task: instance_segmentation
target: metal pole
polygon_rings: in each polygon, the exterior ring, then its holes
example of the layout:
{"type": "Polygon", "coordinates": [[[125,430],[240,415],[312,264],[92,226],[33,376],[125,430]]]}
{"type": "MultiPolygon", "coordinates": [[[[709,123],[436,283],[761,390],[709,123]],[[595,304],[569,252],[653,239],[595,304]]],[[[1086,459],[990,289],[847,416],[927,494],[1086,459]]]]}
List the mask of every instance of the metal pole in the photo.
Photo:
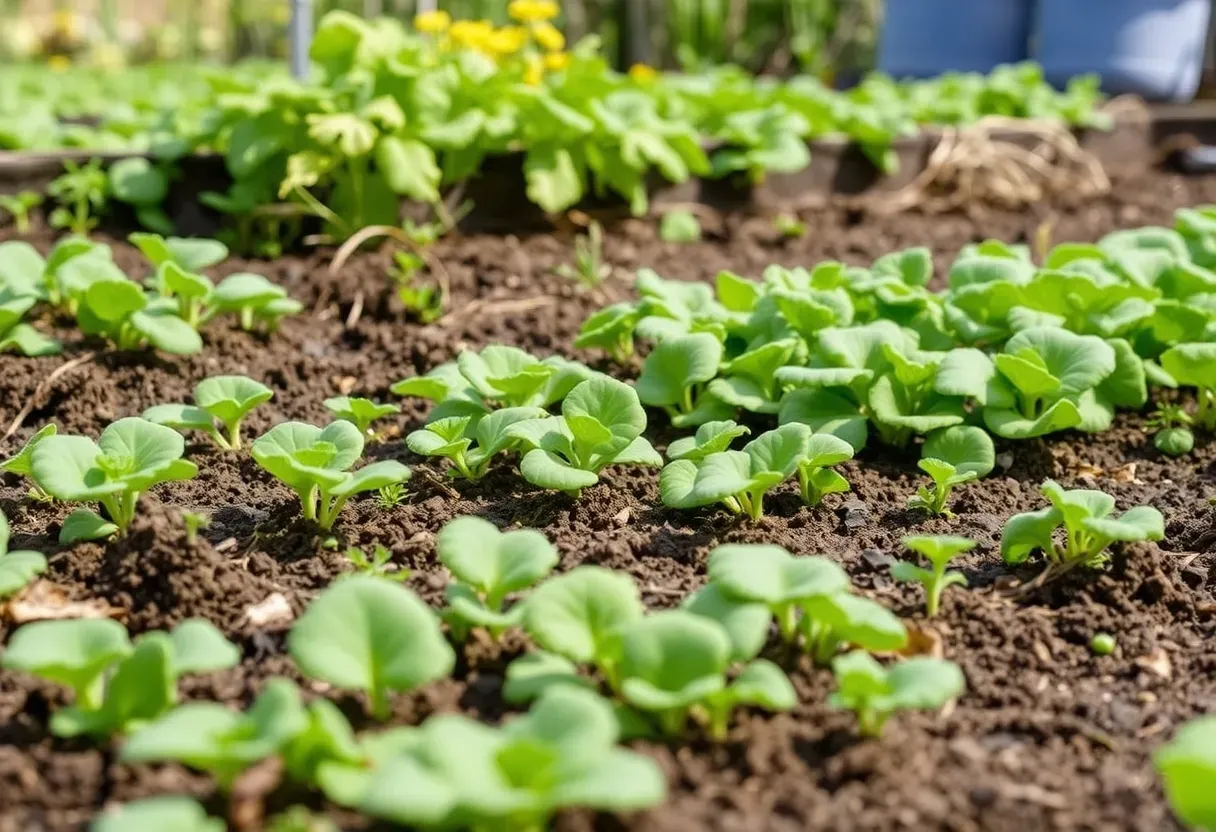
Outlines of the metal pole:
{"type": "Polygon", "coordinates": [[[309,55],[313,32],[313,19],[312,0],[291,0],[290,41],[291,72],[298,81],[306,79],[310,69],[309,55]]]}

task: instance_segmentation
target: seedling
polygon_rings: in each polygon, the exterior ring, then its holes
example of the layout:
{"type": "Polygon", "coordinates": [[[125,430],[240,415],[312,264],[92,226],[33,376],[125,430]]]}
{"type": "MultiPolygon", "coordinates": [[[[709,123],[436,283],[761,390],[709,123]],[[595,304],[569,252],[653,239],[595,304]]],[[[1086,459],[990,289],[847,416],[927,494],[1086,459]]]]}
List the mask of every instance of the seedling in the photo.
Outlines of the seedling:
{"type": "Polygon", "coordinates": [[[78,235],[87,235],[99,222],[98,216],[104,211],[109,199],[109,182],[100,159],[95,158],[84,164],[79,164],[71,160],[64,160],[65,172],[47,186],[47,193],[60,204],[51,213],[49,219],[50,225],[55,228],[65,228],[78,235]]]}
{"type": "Polygon", "coordinates": [[[41,553],[23,550],[9,551],[10,528],[7,518],[0,510],[0,598],[5,598],[13,595],[21,590],[36,576],[44,572],[47,567],[47,560],[41,553]]]}
{"type": "Polygon", "coordinates": [[[16,454],[0,463],[0,472],[11,473],[24,478],[29,482],[28,497],[37,502],[49,502],[54,499],[40,487],[32,477],[31,461],[34,448],[45,438],[56,435],[58,427],[53,423],[49,423],[37,431],[16,454]]]}
{"type": "Polygon", "coordinates": [[[146,232],[136,232],[128,235],[128,240],[139,249],[156,270],[170,261],[186,272],[195,273],[223,262],[228,256],[228,247],[218,240],[203,238],[164,237],[158,234],[146,232]]]}
{"type": "Polygon", "coordinates": [[[302,304],[287,296],[286,290],[261,275],[249,273],[237,273],[229,276],[217,285],[211,297],[212,314],[221,313],[232,313],[237,315],[241,329],[251,332],[261,322],[268,334],[276,330],[282,318],[297,314],[302,310],[302,304]]]}
{"type": "Polygon", "coordinates": [[[954,426],[937,431],[926,440],[918,466],[934,481],[932,489],[922,486],[908,501],[909,508],[925,510],[931,514],[953,517],[947,506],[951,494],[956,487],[987,475],[995,465],[995,450],[991,439],[983,429],[972,426],[954,426]]]}
{"type": "Polygon", "coordinates": [[[353,567],[354,574],[378,578],[400,583],[408,580],[412,573],[410,569],[398,568],[392,561],[392,552],[381,544],[376,544],[370,556],[358,547],[348,547],[343,554],[353,567]]]}
{"type": "Polygon", "coordinates": [[[879,737],[890,716],[901,710],[937,710],[962,694],[965,688],[964,675],[954,662],[924,657],[911,658],[886,669],[867,653],[859,650],[839,657],[831,663],[837,682],[837,688],[828,701],[835,708],[851,710],[856,714],[861,735],[865,737],[879,737]]]}
{"type": "Polygon", "coordinates": [[[89,832],[163,832],[168,829],[177,832],[225,832],[227,827],[223,820],[208,817],[204,809],[194,800],[188,797],[172,795],[161,795],[138,800],[101,814],[90,825],[89,832]]]}
{"type": "Polygon", "coordinates": [[[740,705],[754,705],[773,711],[790,710],[796,703],[796,693],[784,672],[770,662],[757,660],[744,669],[734,682],[727,684],[726,673],[731,661],[732,643],[725,629],[710,619],[683,610],[669,610],[646,616],[627,626],[621,633],[620,690],[624,700],[636,708],[654,715],[663,733],[670,737],[680,737],[690,716],[694,716],[705,723],[710,736],[718,741],[726,738],[731,712],[740,705]]]}
{"type": "Polygon", "coordinates": [[[364,576],[354,576],[334,584],[313,601],[294,626],[288,638],[289,653],[305,675],[344,690],[358,690],[368,694],[372,716],[385,720],[390,714],[389,693],[409,691],[450,674],[456,657],[444,638],[434,612],[411,591],[397,583],[364,576]]]}
{"type": "Polygon", "coordinates": [[[0,275],[0,352],[14,350],[28,357],[57,354],[62,350],[61,345],[56,341],[44,335],[30,325],[22,322],[22,317],[37,304],[38,298],[32,287],[27,293],[26,288],[3,284],[3,275],[0,275]]]}
{"type": "Polygon", "coordinates": [[[717,376],[723,353],[723,346],[717,337],[708,333],[695,333],[665,339],[647,356],[636,385],[640,401],[644,404],[665,409],[675,427],[687,427],[731,416],[733,408],[710,395],[705,395],[705,386],[717,376]]]}
{"type": "Polygon", "coordinates": [[[1164,520],[1159,510],[1148,506],[1135,507],[1117,517],[1112,516],[1115,506],[1114,498],[1098,490],[1065,490],[1052,480],[1046,480],[1040,490],[1052,504],[1049,508],[1015,515],[1008,520],[1002,532],[1001,552],[1006,564],[1024,563],[1035,550],[1041,551],[1048,562],[1048,568],[1041,578],[1044,582],[1077,567],[1098,568],[1109,560],[1108,548],[1113,542],[1154,541],[1164,538],[1164,520]],[[1056,531],[1062,527],[1065,532],[1062,545],[1055,541],[1056,531]]]}
{"type": "Polygon", "coordinates": [[[806,454],[798,465],[798,477],[804,502],[811,507],[818,507],[827,494],[848,492],[851,488],[849,482],[832,467],[855,457],[855,450],[847,441],[828,433],[810,435],[806,454]]]}
{"type": "Polygon", "coordinates": [[[81,436],[48,435],[34,446],[30,464],[32,478],[47,494],[66,502],[98,502],[106,509],[111,522],[107,523],[91,511],[80,509],[76,527],[65,524],[59,540],[63,543],[107,537],[114,533],[124,534],[134,517],[140,495],[157,484],[192,479],[198,474],[197,465],[183,458],[184,440],[175,430],[134,417],[121,419],[107,427],[96,442],[81,436]]]}
{"type": "Polygon", "coordinates": [[[563,657],[543,651],[531,651],[510,662],[506,670],[502,692],[504,701],[516,705],[526,704],[537,699],[552,686],[567,685],[593,690],[597,687],[592,679],[579,674],[577,664],[563,657]]]}
{"type": "Polygon", "coordinates": [[[595,664],[612,683],[616,678],[616,665],[619,660],[619,632],[628,624],[642,617],[644,609],[636,583],[626,574],[595,566],[579,566],[570,571],[547,580],[531,592],[524,604],[523,627],[533,641],[544,650],[579,664],[595,664]]]}
{"type": "Polygon", "coordinates": [[[719,370],[719,376],[709,383],[707,391],[717,399],[731,406],[762,414],[777,414],[785,391],[776,372],[789,362],[799,347],[798,338],[784,338],[757,346],[728,361],[724,361],[719,370]]]}
{"type": "Polygon", "coordinates": [[[419,273],[425,262],[420,256],[412,252],[397,251],[393,253],[394,267],[389,270],[389,277],[397,287],[398,297],[406,310],[414,314],[420,323],[429,324],[443,316],[447,303],[443,286],[418,282],[419,273]]]}
{"type": "Polygon", "coordinates": [[[603,262],[603,234],[601,225],[593,219],[589,224],[585,235],[576,235],[574,245],[574,266],[562,263],[554,270],[559,276],[576,281],[586,288],[593,289],[605,280],[612,273],[612,266],[603,262]]]}
{"type": "Polygon", "coordinates": [[[538,487],[566,492],[577,498],[583,489],[596,484],[603,469],[610,465],[635,465],[660,466],[663,460],[641,434],[646,426],[646,415],[632,387],[608,377],[599,376],[580,383],[562,400],[562,416],[516,422],[506,432],[528,449],[521,462],[521,472],[526,480],[538,487]]]}
{"type": "Polygon", "coordinates": [[[690,211],[677,210],[664,213],[660,222],[659,235],[664,242],[686,244],[700,242],[702,234],[701,226],[696,216],[690,211]]]}
{"type": "Polygon", "coordinates": [[[397,405],[389,403],[381,404],[366,398],[341,396],[325,399],[323,405],[338,418],[353,423],[366,437],[374,436],[371,426],[372,422],[389,415],[399,413],[400,409],[397,405]]]}
{"type": "Polygon", "coordinates": [[[250,452],[257,464],[292,489],[299,497],[305,519],[315,521],[322,530],[328,531],[351,496],[409,480],[411,470],[395,460],[381,460],[352,472],[348,470],[361,457],[364,446],[363,434],[351,422],[337,421],[322,429],[302,422],[287,422],[276,426],[253,442],[250,452]]]}
{"type": "Polygon", "coordinates": [[[804,237],[807,233],[808,229],[807,224],[803,222],[793,215],[784,213],[777,215],[774,219],[774,227],[780,235],[788,239],[796,239],[804,237]]]}
{"type": "Polygon", "coordinates": [[[928,617],[936,617],[945,588],[954,585],[967,586],[966,577],[959,571],[947,571],[948,564],[955,556],[975,548],[975,542],[967,538],[946,536],[912,536],[902,539],[905,546],[923,556],[932,566],[928,570],[907,561],[901,561],[891,566],[891,576],[899,581],[922,583],[926,592],[926,613],[928,617]]]}
{"type": "Polygon", "coordinates": [[[73,293],[78,323],[83,334],[105,337],[120,350],[131,351],[150,345],[171,354],[188,355],[202,350],[202,341],[196,326],[178,316],[175,306],[148,294],[137,284],[118,273],[101,276],[91,281],[80,293],[73,293]]]}
{"type": "Polygon", "coordinates": [[[1117,646],[1116,638],[1108,633],[1097,633],[1091,638],[1090,645],[1091,650],[1095,655],[1102,656],[1108,656],[1113,654],[1117,646]]]}
{"type": "Polygon", "coordinates": [[[42,195],[34,191],[25,190],[15,195],[0,195],[0,209],[6,211],[11,216],[18,234],[22,235],[29,234],[31,227],[30,216],[33,209],[41,205],[44,200],[42,195]]]}
{"type": "Polygon", "coordinates": [[[1198,404],[1195,419],[1200,426],[1209,431],[1216,430],[1216,343],[1189,343],[1176,345],[1165,351],[1160,358],[1161,367],[1180,384],[1195,387],[1198,404]]]}
{"type": "Polygon", "coordinates": [[[696,463],[715,453],[728,450],[732,442],[738,437],[750,434],[750,429],[731,420],[708,422],[699,426],[694,436],[681,438],[672,442],[668,449],[667,454],[669,460],[687,460],[696,463]]]}
{"type": "Polygon", "coordinates": [[[157,405],[145,410],[142,416],[146,420],[181,431],[198,430],[206,433],[219,448],[229,450],[241,449],[241,427],[243,419],[257,406],[271,399],[274,394],[270,388],[245,376],[215,376],[199,382],[194,389],[194,405],[176,404],[157,405]],[[214,424],[217,420],[226,431],[221,434],[214,424]]]}
{"type": "Polygon", "coordinates": [[[473,481],[480,480],[487,472],[490,464],[498,454],[517,449],[522,440],[509,432],[512,426],[526,421],[546,418],[549,413],[541,408],[529,407],[509,407],[493,411],[477,420],[470,416],[454,416],[433,421],[406,436],[406,442],[411,451],[419,455],[446,458],[453,464],[448,473],[473,481]]]}
{"type": "Polygon", "coordinates": [[[1145,429],[1154,431],[1153,440],[1155,447],[1164,454],[1176,457],[1185,455],[1194,449],[1194,436],[1189,426],[1193,423],[1192,417],[1182,406],[1173,404],[1164,404],[1146,420],[1145,429]]]}
{"type": "Polygon", "coordinates": [[[340,832],[339,827],[329,818],[319,813],[315,813],[302,805],[295,805],[267,820],[266,832],[340,832]]]}
{"type": "Polygon", "coordinates": [[[745,445],[742,451],[723,451],[711,454],[698,461],[680,459],[668,464],[660,474],[660,491],[663,503],[674,508],[695,508],[721,502],[733,513],[744,513],[754,521],[763,517],[763,497],[765,493],[791,477],[807,457],[811,435],[809,428],[802,424],[791,423],[765,433],[745,445]]]}
{"type": "Polygon", "coordinates": [[[187,542],[192,545],[197,542],[199,531],[206,528],[210,525],[210,519],[207,515],[193,512],[183,511],[182,514],[183,523],[186,533],[187,542]]]}
{"type": "Polygon", "coordinates": [[[403,504],[406,494],[405,486],[401,483],[391,483],[377,489],[377,505],[384,510],[389,510],[403,504]]]}
{"type": "Polygon", "coordinates": [[[634,353],[634,333],[642,316],[640,311],[636,306],[626,303],[616,303],[603,308],[593,313],[583,323],[574,341],[574,347],[580,349],[601,349],[607,352],[616,362],[623,363],[634,353]]]}
{"type": "MultiPolygon", "coordinates": [[[[503,345],[491,344],[478,353],[466,351],[458,355],[456,364],[464,382],[452,393],[462,393],[465,387],[472,387],[484,401],[495,402],[504,407],[545,407],[566,397],[576,385],[595,374],[581,364],[555,356],[540,360],[520,349],[503,345]]],[[[444,416],[469,414],[443,413],[444,416]]]]}
{"type": "Polygon", "coordinates": [[[1182,727],[1171,742],[1157,750],[1153,757],[1154,764],[1162,779],[1170,805],[1176,815],[1187,825],[1198,830],[1216,829],[1216,793],[1211,786],[1216,780],[1216,716],[1207,716],[1193,720],[1182,727]]]}

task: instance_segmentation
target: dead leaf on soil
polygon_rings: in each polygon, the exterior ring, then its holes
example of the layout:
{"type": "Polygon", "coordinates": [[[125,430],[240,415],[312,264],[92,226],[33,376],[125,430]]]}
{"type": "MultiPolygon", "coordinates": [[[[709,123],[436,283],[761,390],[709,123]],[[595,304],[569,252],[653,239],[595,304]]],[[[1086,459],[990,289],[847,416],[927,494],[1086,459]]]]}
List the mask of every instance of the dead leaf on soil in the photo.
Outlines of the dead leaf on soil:
{"type": "Polygon", "coordinates": [[[263,829],[267,797],[277,789],[283,780],[284,765],[281,757],[273,756],[261,761],[241,774],[234,782],[229,795],[229,820],[237,830],[263,829]]]}
{"type": "Polygon", "coordinates": [[[353,376],[346,376],[335,379],[335,385],[341,395],[348,395],[355,387],[358,382],[357,378],[353,376]]]}
{"type": "Polygon", "coordinates": [[[1109,473],[1110,479],[1116,482],[1128,483],[1140,485],[1144,483],[1136,477],[1137,462],[1130,462],[1109,473]]]}
{"type": "Polygon", "coordinates": [[[5,617],[17,624],[41,620],[90,619],[112,618],[120,621],[125,620],[128,610],[111,605],[103,599],[70,600],[64,587],[49,581],[40,579],[34,582],[6,604],[4,610],[5,617]]]}
{"type": "Polygon", "coordinates": [[[1170,679],[1172,675],[1172,663],[1167,652],[1159,646],[1148,654],[1134,659],[1135,665],[1163,679],[1170,679]]]}
{"type": "Polygon", "coordinates": [[[907,626],[908,639],[907,643],[897,654],[906,657],[926,656],[939,659],[944,657],[944,641],[942,635],[935,629],[912,624],[907,626]]]}
{"type": "Polygon", "coordinates": [[[281,592],[274,592],[262,601],[247,608],[246,617],[250,624],[258,628],[267,628],[287,625],[293,620],[294,614],[287,598],[281,592]]]}

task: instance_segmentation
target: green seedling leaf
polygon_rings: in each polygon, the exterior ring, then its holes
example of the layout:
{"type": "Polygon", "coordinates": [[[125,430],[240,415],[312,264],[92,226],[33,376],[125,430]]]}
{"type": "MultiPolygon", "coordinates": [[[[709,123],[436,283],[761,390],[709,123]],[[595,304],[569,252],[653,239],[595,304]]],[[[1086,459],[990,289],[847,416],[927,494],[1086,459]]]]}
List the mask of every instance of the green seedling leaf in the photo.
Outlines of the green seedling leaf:
{"type": "Polygon", "coordinates": [[[577,664],[560,656],[542,651],[528,652],[511,662],[507,667],[503,689],[504,700],[510,704],[520,705],[534,701],[551,687],[559,685],[570,685],[594,690],[594,681],[578,674],[577,664]]]}
{"type": "Polygon", "coordinates": [[[947,570],[948,564],[954,557],[975,547],[975,542],[967,538],[947,536],[913,536],[902,539],[906,547],[922,555],[930,564],[930,569],[925,569],[907,561],[898,562],[891,567],[891,576],[899,581],[922,583],[926,592],[926,614],[933,618],[938,612],[942,595],[946,588],[953,585],[967,586],[966,577],[960,572],[947,570]]]}
{"type": "Polygon", "coordinates": [[[305,675],[345,690],[361,690],[369,695],[373,715],[383,720],[390,713],[389,693],[409,691],[450,674],[456,657],[442,635],[437,618],[413,592],[396,583],[355,575],[330,587],[310,605],[294,626],[287,642],[290,654],[305,675]]]}
{"type": "Polygon", "coordinates": [[[225,638],[221,632],[208,620],[200,618],[191,618],[181,622],[170,633],[173,660],[172,665],[174,676],[179,677],[186,674],[205,673],[234,667],[241,659],[241,651],[225,638]]]}
{"type": "Polygon", "coordinates": [[[46,570],[48,562],[43,554],[32,551],[9,551],[10,527],[6,516],[0,511],[0,598],[11,596],[25,587],[33,578],[46,570]]]}
{"type": "Polygon", "coordinates": [[[946,506],[955,487],[987,475],[995,465],[995,451],[991,438],[983,429],[972,426],[954,426],[936,432],[929,437],[922,450],[922,458],[917,465],[934,481],[932,490],[923,486],[908,501],[909,507],[923,509],[931,514],[953,516],[946,506]]]}
{"type": "Polygon", "coordinates": [[[833,660],[832,666],[837,682],[837,689],[828,700],[833,707],[851,710],[856,713],[861,734],[867,737],[879,737],[888,718],[899,710],[937,710],[964,692],[965,682],[962,672],[954,663],[938,659],[919,657],[904,661],[887,670],[864,651],[855,651],[833,660]]]}
{"type": "Polygon", "coordinates": [[[1209,431],[1216,430],[1216,359],[1216,343],[1188,343],[1174,346],[1164,352],[1160,358],[1161,366],[1178,384],[1195,387],[1197,391],[1198,408],[1195,417],[1196,422],[1209,431]]]}
{"type": "Polygon", "coordinates": [[[616,303],[603,308],[595,312],[584,321],[572,345],[577,349],[602,349],[619,362],[626,361],[634,352],[634,332],[641,318],[641,311],[632,304],[616,303]]]}
{"type": "Polygon", "coordinates": [[[71,545],[75,543],[107,539],[120,531],[118,525],[105,519],[90,509],[82,508],[72,511],[64,521],[58,539],[59,543],[63,545],[71,545]]]}
{"type": "Polygon", "coordinates": [[[367,435],[372,436],[371,423],[386,416],[400,412],[400,408],[392,403],[380,404],[369,399],[356,397],[341,396],[325,399],[323,405],[340,419],[351,422],[362,432],[367,435]]]}
{"type": "Polygon", "coordinates": [[[0,473],[11,473],[30,481],[30,496],[34,499],[40,501],[53,499],[35,483],[32,477],[32,456],[34,448],[44,439],[57,434],[57,425],[50,423],[39,429],[22,447],[16,454],[0,462],[0,473]]]}
{"type": "Polygon", "coordinates": [[[731,661],[745,662],[755,658],[763,647],[768,635],[773,614],[766,604],[745,599],[733,594],[721,583],[711,582],[686,598],[680,607],[691,613],[714,620],[726,630],[732,644],[731,661]]]}
{"type": "Polygon", "coordinates": [[[221,241],[204,238],[163,237],[158,234],[143,232],[129,234],[128,239],[147,258],[155,269],[167,262],[171,262],[187,272],[197,272],[220,263],[228,257],[228,248],[221,241]]]}
{"type": "Polygon", "coordinates": [[[681,426],[695,424],[730,415],[732,409],[725,404],[703,397],[704,386],[716,377],[723,354],[723,345],[714,335],[701,332],[665,339],[647,357],[636,385],[639,397],[643,404],[664,408],[675,423],[681,426]]]}
{"type": "Polygon", "coordinates": [[[89,827],[90,832],[164,832],[169,829],[175,832],[224,832],[226,825],[222,819],[209,818],[203,808],[193,799],[181,796],[164,795],[151,797],[128,803],[115,810],[107,811],[96,818],[89,827]]]}
{"type": "Polygon", "coordinates": [[[43,620],[25,625],[14,632],[0,660],[0,665],[10,670],[20,670],[72,689],[78,707],[96,708],[100,706],[103,693],[103,675],[110,666],[131,654],[133,649],[124,626],[111,619],[43,620]]]}
{"type": "Polygon", "coordinates": [[[843,439],[829,433],[813,434],[809,437],[806,454],[798,465],[798,477],[804,502],[811,507],[819,506],[827,494],[848,492],[851,487],[847,480],[832,467],[853,458],[855,452],[853,446],[843,439]]]}
{"type": "Polygon", "coordinates": [[[727,450],[732,442],[738,437],[750,434],[751,430],[730,420],[708,422],[699,426],[695,436],[678,439],[672,442],[667,451],[668,460],[688,460],[695,463],[704,459],[709,455],[727,450]]]}
{"type": "Polygon", "coordinates": [[[1209,716],[1196,719],[1184,725],[1170,742],[1157,750],[1153,757],[1154,765],[1161,776],[1170,805],[1177,816],[1188,826],[1198,829],[1216,828],[1216,798],[1211,787],[1216,775],[1216,717],[1209,716]]]}
{"type": "Polygon", "coordinates": [[[868,419],[858,404],[846,395],[825,389],[796,389],[785,395],[780,406],[778,420],[780,424],[799,423],[808,426],[816,435],[825,434],[833,435],[847,442],[858,452],[865,447],[868,436],[868,419]]]}
{"type": "Polygon", "coordinates": [[[70,737],[85,735],[104,737],[114,733],[127,733],[166,712],[177,702],[176,677],[173,666],[173,645],[169,636],[161,632],[151,632],[138,639],[131,654],[120,660],[106,680],[100,707],[76,704],[53,714],[49,728],[55,736],[70,737]]]}
{"type": "Polygon", "coordinates": [[[695,215],[688,211],[669,211],[664,214],[660,223],[659,236],[664,242],[673,243],[694,243],[700,241],[702,232],[700,224],[695,215]]]}
{"type": "Polygon", "coordinates": [[[806,644],[818,664],[827,665],[836,654],[842,645],[849,644],[871,651],[880,652],[899,650],[906,646],[908,638],[907,631],[900,619],[881,605],[869,599],[843,592],[832,595],[821,595],[809,599],[803,604],[804,615],[801,623],[806,644]]]}
{"type": "Polygon", "coordinates": [[[274,394],[270,388],[245,376],[232,375],[210,377],[199,382],[193,390],[195,403],[226,427],[226,434],[223,438],[226,448],[238,450],[241,446],[240,428],[243,420],[254,408],[270,400],[274,394]]]}

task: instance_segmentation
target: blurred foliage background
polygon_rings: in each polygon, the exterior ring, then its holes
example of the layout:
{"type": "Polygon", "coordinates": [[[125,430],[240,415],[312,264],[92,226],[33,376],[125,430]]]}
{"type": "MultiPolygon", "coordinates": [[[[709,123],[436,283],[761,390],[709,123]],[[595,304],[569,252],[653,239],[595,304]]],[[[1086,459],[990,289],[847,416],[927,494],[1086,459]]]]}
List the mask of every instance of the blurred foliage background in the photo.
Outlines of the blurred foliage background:
{"type": "MultiPolygon", "coordinates": [[[[637,62],[668,68],[692,69],[725,62],[740,64],[754,71],[781,74],[804,70],[828,81],[853,76],[871,67],[883,2],[879,0],[562,0],[561,25],[570,41],[592,34],[601,37],[606,51],[622,68],[637,62]]],[[[286,58],[291,0],[0,0],[0,59],[11,61],[47,60],[52,67],[75,63],[109,67],[172,60],[232,61],[252,57],[286,58]]],[[[505,23],[507,0],[311,0],[316,17],[336,8],[369,17],[384,15],[408,19],[421,10],[440,8],[459,18],[483,18],[505,23]]]]}

